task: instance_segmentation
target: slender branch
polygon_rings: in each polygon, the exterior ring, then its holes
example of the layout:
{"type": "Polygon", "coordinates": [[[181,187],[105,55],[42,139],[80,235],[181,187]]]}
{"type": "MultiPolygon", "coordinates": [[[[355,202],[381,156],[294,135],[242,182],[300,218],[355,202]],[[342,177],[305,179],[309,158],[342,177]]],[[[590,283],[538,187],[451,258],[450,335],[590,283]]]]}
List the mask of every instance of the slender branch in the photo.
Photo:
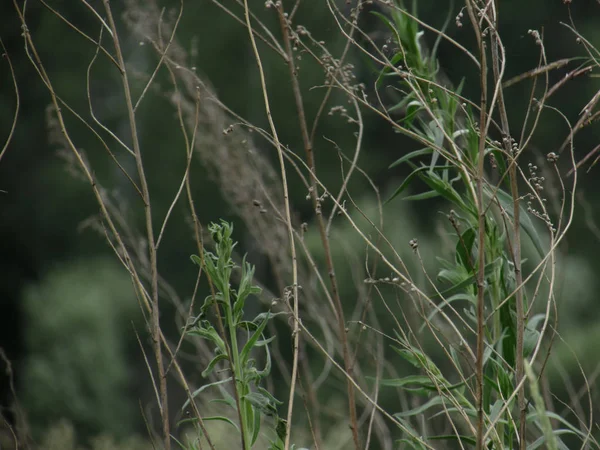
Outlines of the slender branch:
{"type": "MultiPolygon", "coordinates": [[[[509,180],[513,205],[513,232],[511,253],[513,257],[516,285],[522,287],[515,292],[516,306],[516,350],[515,354],[516,372],[515,385],[519,385],[524,376],[524,331],[526,324],[526,320],[524,312],[521,263],[520,208],[517,169],[516,159],[518,152],[513,150],[509,124],[503,93],[503,89],[500,85],[502,81],[500,67],[499,48],[502,44],[497,29],[493,28],[491,37],[492,41],[492,63],[495,82],[498,87],[498,109],[500,114],[503,137],[503,143],[506,155],[512,160],[509,166],[509,180]],[[510,155],[515,155],[511,159],[510,155]]],[[[525,402],[524,387],[518,390],[519,426],[519,448],[522,450],[526,449],[525,431],[527,406],[525,402]]],[[[504,59],[501,63],[504,67],[504,59]]]]}
{"type": "MultiPolygon", "coordinates": [[[[278,3],[277,9],[286,52],[289,71],[305,153],[311,177],[311,186],[309,190],[313,206],[316,213],[317,222],[325,257],[327,269],[329,274],[332,294],[336,309],[338,326],[338,334],[341,341],[345,369],[350,379],[352,376],[353,366],[348,343],[343,307],[339,292],[326,224],[321,211],[318,186],[316,180],[316,169],[312,142],[309,134],[302,96],[290,40],[290,24],[284,13],[282,4],[278,3]]],[[[356,450],[360,450],[360,443],[358,433],[358,426],[354,388],[348,380],[347,389],[349,406],[350,424],[354,443],[356,450]]]]}
{"type": "MultiPolygon", "coordinates": [[[[66,126],[61,107],[62,102],[56,93],[35,46],[27,27],[24,10],[20,9],[16,0],[12,1],[21,22],[24,32],[25,50],[30,61],[44,83],[50,95],[53,107],[56,113],[59,127],[67,147],[73,154],[82,172],[89,183],[108,228],[116,241],[118,247],[114,246],[107,233],[107,241],[125,268],[131,276],[135,291],[141,295],[143,310],[151,312],[153,307],[150,301],[150,297],[143,284],[139,274],[134,264],[129,250],[117,228],[115,217],[111,212],[95,179],[83,156],[78,150],[73,142],[66,126]]],[[[163,333],[159,328],[159,337],[168,355],[173,361],[173,366],[191,404],[198,421],[201,430],[210,448],[215,450],[215,447],[205,426],[202,417],[193,399],[192,393],[179,363],[175,358],[163,333]]]]}
{"type": "Polygon", "coordinates": [[[294,322],[292,334],[293,336],[293,360],[291,382],[289,397],[285,441],[285,450],[289,450],[294,399],[298,368],[299,331],[298,275],[297,260],[291,214],[286,171],[282,146],[279,140],[276,128],[272,117],[265,76],[259,52],[254,37],[253,27],[250,21],[250,14],[248,4],[248,0],[244,0],[244,9],[247,28],[260,75],[261,87],[265,104],[265,110],[269,123],[277,151],[282,179],[282,183],[285,209],[285,215],[292,260],[293,296],[293,310],[294,322]]]}
{"type": "Polygon", "coordinates": [[[146,228],[151,276],[150,276],[152,304],[151,325],[151,331],[159,381],[160,399],[160,405],[163,439],[165,450],[170,450],[171,444],[168,404],[167,382],[165,374],[160,336],[161,332],[158,289],[157,253],[152,222],[152,213],[150,195],[141,152],[134,108],[126,67],[116,27],[109,0],[103,0],[109,26],[111,30],[117,61],[121,69],[122,81],[137,169],[144,203],[146,228]]]}
{"type": "Polygon", "coordinates": [[[13,65],[11,60],[6,49],[2,40],[0,38],[0,46],[2,50],[2,55],[8,63],[10,74],[11,72],[11,77],[15,94],[15,110],[11,127],[8,137],[4,140],[4,144],[0,152],[0,159],[1,161],[12,139],[15,130],[20,108],[20,97],[17,83],[13,65]]]}
{"type": "Polygon", "coordinates": [[[485,339],[484,328],[485,274],[485,220],[486,216],[484,204],[483,190],[484,184],[484,162],[486,137],[485,132],[487,120],[487,104],[488,100],[487,85],[487,68],[486,45],[481,33],[480,27],[474,11],[477,7],[475,0],[466,0],[466,6],[476,37],[479,49],[480,71],[480,87],[481,91],[479,124],[480,130],[478,156],[477,179],[476,187],[477,193],[478,219],[478,249],[477,294],[477,323],[476,376],[476,402],[477,414],[476,437],[476,450],[484,450],[484,421],[483,398],[484,369],[483,363],[485,339]]]}

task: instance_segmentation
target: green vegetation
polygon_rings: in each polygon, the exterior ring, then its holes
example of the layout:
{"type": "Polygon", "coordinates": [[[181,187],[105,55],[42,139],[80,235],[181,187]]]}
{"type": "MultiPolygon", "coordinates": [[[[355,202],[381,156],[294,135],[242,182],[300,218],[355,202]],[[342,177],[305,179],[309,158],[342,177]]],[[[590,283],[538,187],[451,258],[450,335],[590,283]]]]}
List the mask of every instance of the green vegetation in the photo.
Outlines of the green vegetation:
{"type": "MultiPolygon", "coordinates": [[[[576,109],[557,99],[578,80],[600,69],[597,30],[576,27],[569,2],[563,2],[571,23],[560,30],[567,58],[551,60],[553,41],[536,28],[536,16],[523,6],[474,0],[455,6],[422,1],[409,8],[399,0],[334,2],[207,2],[164,9],[154,1],[129,0],[120,6],[106,0],[101,5],[81,4],[90,17],[44,2],[42,31],[53,27],[72,39],[49,49],[36,32],[27,6],[14,2],[29,65],[34,68],[51,106],[44,108],[49,139],[71,174],[66,182],[53,171],[41,178],[60,185],[58,197],[85,205],[86,239],[71,237],[78,258],[47,271],[23,291],[26,357],[16,370],[2,353],[9,374],[13,419],[0,428],[0,446],[36,449],[301,449],[599,449],[595,348],[593,270],[576,235],[598,231],[580,189],[583,164],[593,163],[597,149],[587,135],[600,116],[596,77],[586,78],[586,97],[576,109]],[[236,46],[224,77],[216,75],[220,59],[208,47],[236,46]],[[65,71],[67,54],[82,56],[86,66],[72,84],[65,71]],[[519,26],[530,21],[517,43],[505,17],[519,26]],[[101,244],[113,262],[93,257],[101,244]],[[201,38],[190,41],[189,27],[201,38]]],[[[43,221],[59,229],[62,224],[50,204],[43,204],[43,221]]],[[[13,74],[18,113],[22,80],[13,74]]],[[[76,211],[62,218],[75,231],[76,211]]],[[[10,74],[14,68],[12,49],[6,53],[10,74]]]]}
{"type": "Polygon", "coordinates": [[[62,417],[70,417],[79,432],[93,435],[105,432],[121,437],[131,432],[135,414],[134,367],[127,359],[126,337],[134,319],[139,323],[139,310],[132,292],[130,281],[113,261],[100,260],[92,262],[64,265],[47,274],[42,282],[27,289],[24,298],[27,356],[23,365],[22,384],[28,386],[21,399],[30,421],[35,427],[32,431],[38,438],[46,428],[62,417]]]}
{"type": "MultiPolygon", "coordinates": [[[[226,416],[203,417],[204,421],[217,420],[229,423],[241,436],[243,449],[253,448],[260,435],[262,416],[271,418],[274,423],[274,439],[268,449],[273,450],[282,449],[286,430],[285,420],[279,418],[277,408],[281,403],[260,385],[261,380],[268,376],[271,370],[271,356],[267,345],[276,337],[265,338],[263,333],[268,322],[272,317],[271,313],[261,313],[252,320],[244,320],[245,304],[249,296],[261,294],[261,289],[253,284],[254,267],[242,260],[240,282],[237,290],[231,288],[232,270],[236,268],[231,256],[235,245],[232,239],[233,225],[221,221],[221,224],[210,224],[209,229],[215,244],[216,255],[206,249],[201,257],[192,254],[192,260],[205,270],[211,283],[212,294],[207,297],[187,334],[205,339],[215,345],[215,355],[201,375],[205,378],[213,374],[218,363],[226,360],[228,364],[230,376],[205,385],[196,390],[184,405],[184,409],[205,389],[231,383],[233,387],[234,397],[222,390],[223,402],[237,412],[239,420],[239,426],[226,416]],[[258,349],[264,349],[266,365],[263,369],[257,369],[257,360],[251,356],[258,349]],[[213,306],[220,329],[219,332],[206,317],[213,306]],[[238,338],[238,333],[243,333],[248,337],[241,343],[238,338]]],[[[199,417],[191,420],[197,422],[199,417]]]]}

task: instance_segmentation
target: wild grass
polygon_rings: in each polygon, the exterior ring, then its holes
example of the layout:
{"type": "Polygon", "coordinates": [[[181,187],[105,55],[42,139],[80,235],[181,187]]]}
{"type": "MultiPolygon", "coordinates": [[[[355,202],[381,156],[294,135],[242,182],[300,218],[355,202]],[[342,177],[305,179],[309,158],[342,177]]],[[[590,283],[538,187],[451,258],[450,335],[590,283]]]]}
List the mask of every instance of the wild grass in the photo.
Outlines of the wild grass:
{"type": "Polygon", "coordinates": [[[508,56],[498,24],[503,4],[468,0],[448,24],[471,34],[462,43],[419,19],[417,10],[397,1],[322,2],[322,6],[342,45],[329,45],[295,18],[311,5],[268,0],[265,4],[212,1],[237,26],[245,28],[261,98],[262,126],[250,122],[224,103],[193,66],[177,35],[186,13],[183,1],[169,14],[154,1],[125,1],[123,21],[116,17],[113,2],[83,3],[96,22],[96,37],[79,27],[48,3],[40,1],[57,19],[96,49],[85,76],[87,109],[78,110],[56,89],[56,75],[48,73],[34,33],[28,29],[27,5],[14,1],[22,26],[26,54],[48,90],[50,101],[49,127],[69,166],[88,183],[101,214],[96,225],[131,278],[148,330],[138,340],[151,343],[152,355],[144,355],[156,402],[155,419],[145,416],[155,448],[216,449],[224,437],[235,440],[237,448],[467,449],[599,448],[589,384],[582,388],[591,405],[557,413],[546,376],[557,335],[557,268],[561,246],[574,219],[579,165],[593,157],[595,150],[577,162],[573,142],[580,129],[598,118],[596,93],[577,121],[554,108],[548,99],[571,80],[598,68],[599,52],[572,24],[567,26],[586,50],[568,76],[551,85],[549,73],[576,60],[548,61],[542,33],[530,29],[531,45],[537,46],[539,59],[533,70],[507,81],[508,56]],[[170,149],[179,161],[177,184],[163,187],[146,162],[157,149],[141,140],[145,106],[153,95],[167,101],[176,116],[179,147],[170,149]],[[400,153],[389,169],[406,168],[406,177],[384,195],[360,162],[364,160],[366,115],[411,141],[418,149],[400,153]],[[238,255],[233,224],[215,217],[208,226],[198,219],[203,197],[194,188],[196,160],[204,166],[235,215],[271,268],[258,280],[250,257],[238,255]],[[165,265],[161,251],[173,221],[184,223],[198,275],[191,292],[179,293],[162,273],[165,265]],[[122,94],[128,134],[105,125],[96,112],[92,73],[101,62],[110,64],[122,94]],[[280,136],[281,122],[274,110],[275,89],[264,61],[276,58],[286,68],[297,141],[287,145],[280,136]],[[96,177],[85,141],[89,138],[119,173],[123,189],[133,193],[127,203],[96,177]],[[407,211],[406,202],[422,202],[428,222],[438,222],[438,235],[406,235],[393,211],[407,211]],[[560,118],[566,131],[563,144],[540,155],[532,145],[549,114],[560,118]],[[155,67],[141,74],[126,58],[126,35],[149,45],[155,53],[155,67]],[[469,63],[462,80],[449,81],[437,56],[442,42],[460,52],[469,63]],[[513,121],[505,101],[506,91],[516,83],[529,83],[530,100],[522,122],[513,121]],[[325,120],[338,120],[352,130],[344,144],[320,138],[325,120]],[[331,167],[318,165],[320,153],[333,150],[339,158],[339,178],[332,182],[331,167]],[[316,90],[303,81],[304,67],[319,67],[323,80],[316,90]],[[310,202],[311,218],[303,223],[295,211],[301,201],[310,202]],[[358,60],[377,74],[371,81],[358,78],[358,60]],[[157,201],[159,189],[172,193],[166,205],[157,201]],[[365,16],[376,20],[376,33],[366,27],[365,16]],[[366,194],[353,189],[357,182],[371,190],[366,194]],[[170,313],[174,311],[178,331],[174,334],[170,313]],[[320,94],[316,107],[306,99],[320,94]]]}

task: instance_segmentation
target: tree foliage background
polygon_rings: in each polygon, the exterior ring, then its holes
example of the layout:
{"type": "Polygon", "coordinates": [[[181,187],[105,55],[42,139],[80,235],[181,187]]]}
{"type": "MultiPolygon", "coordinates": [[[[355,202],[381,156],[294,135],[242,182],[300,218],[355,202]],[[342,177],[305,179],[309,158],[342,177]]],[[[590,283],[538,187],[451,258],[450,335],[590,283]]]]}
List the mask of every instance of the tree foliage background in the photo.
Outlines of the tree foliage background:
{"type": "MultiPolygon", "coordinates": [[[[127,276],[90,219],[99,213],[88,186],[71,173],[48,129],[48,93],[25,55],[20,24],[11,1],[0,2],[0,35],[15,71],[20,107],[14,135],[0,165],[0,255],[0,344],[13,364],[19,397],[28,413],[34,434],[42,436],[48,427],[61,418],[72,422],[81,436],[93,436],[105,432],[121,437],[144,432],[138,400],[144,405],[151,400],[151,390],[134,330],[142,331],[140,312],[127,276]]],[[[581,381],[574,354],[589,375],[598,372],[597,343],[600,336],[597,276],[600,271],[599,179],[588,162],[579,193],[576,218],[561,257],[562,277],[558,286],[561,336],[570,346],[558,344],[564,366],[549,371],[557,389],[578,389],[581,381]]],[[[258,76],[245,29],[209,0],[186,1],[178,37],[188,53],[190,65],[212,85],[220,100],[241,116],[261,127],[267,128],[258,76]]],[[[503,0],[501,25],[509,58],[506,79],[534,69],[539,53],[527,31],[535,28],[543,34],[549,61],[581,55],[581,46],[562,22],[574,21],[579,32],[600,47],[600,4],[594,0],[566,2],[541,0],[523,1],[503,0]]],[[[40,1],[29,3],[29,30],[35,37],[58,90],[67,102],[86,110],[85,73],[97,49],[66,26],[40,1]]],[[[178,150],[182,142],[168,92],[156,90],[148,99],[140,130],[147,171],[152,175],[150,189],[160,215],[165,214],[179,183],[186,156],[178,150]]],[[[235,221],[243,253],[248,252],[262,283],[273,289],[263,253],[220,193],[223,183],[198,159],[192,161],[195,194],[203,201],[197,213],[202,224],[221,218],[235,221]]],[[[373,177],[383,193],[389,193],[406,174],[402,169],[388,170],[388,165],[415,147],[367,114],[364,149],[360,163],[373,177]]],[[[192,290],[196,272],[188,258],[195,250],[186,221],[173,221],[166,231],[160,264],[175,289],[185,292],[192,290]]],[[[293,148],[300,142],[286,67],[262,45],[280,140],[293,148]]],[[[353,130],[336,115],[325,117],[317,132],[318,164],[323,181],[334,186],[341,184],[339,157],[333,142],[341,148],[350,146],[353,130]]],[[[92,85],[97,116],[112,129],[126,130],[124,105],[113,84],[117,75],[109,62],[99,61],[93,68],[92,85]]],[[[397,246],[406,246],[409,238],[436,239],[436,224],[424,219],[438,205],[434,202],[386,206],[388,214],[398,219],[397,246]]],[[[310,8],[300,8],[295,23],[304,24],[335,50],[345,45],[327,13],[325,2],[314,1],[310,8]]],[[[570,90],[557,92],[551,104],[574,117],[600,88],[597,73],[574,80],[570,90]]],[[[98,179],[127,203],[134,194],[91,138],[87,150],[98,179]]],[[[433,0],[416,1],[420,19],[441,29],[450,17],[447,34],[467,40],[453,21],[461,5],[433,0]]],[[[140,74],[138,90],[157,59],[149,44],[127,31],[123,20],[127,61],[140,74]]],[[[544,115],[530,158],[534,163],[561,144],[566,132],[556,116],[544,115]]],[[[444,75],[456,85],[466,77],[465,93],[478,92],[466,69],[465,57],[443,42],[438,55],[444,75]]],[[[6,57],[0,63],[0,134],[4,139],[10,131],[16,98],[6,57]]],[[[305,96],[307,115],[313,118],[322,96],[323,70],[307,58],[299,63],[301,85],[313,87],[305,96]]],[[[95,37],[98,33],[95,19],[80,2],[48,2],[77,26],[95,37]]],[[[578,134],[574,150],[579,161],[600,142],[600,129],[596,122],[578,134]]],[[[530,88],[524,83],[507,90],[506,103],[514,118],[525,113],[530,88]]],[[[302,183],[293,178],[290,184],[299,220],[311,223],[313,212],[302,183]]],[[[377,75],[359,53],[350,56],[360,81],[371,86],[377,75]]],[[[365,14],[364,25],[374,35],[388,32],[373,17],[365,14]]],[[[173,0],[161,2],[167,15],[174,14],[180,3],[173,0]]],[[[261,6],[255,9],[267,24],[277,19],[261,6]]],[[[344,258],[346,254],[342,241],[334,243],[335,258],[344,258]]],[[[9,399],[8,378],[1,378],[3,402],[9,399]]],[[[351,284],[351,272],[340,273],[341,286],[351,284]]],[[[558,81],[569,69],[552,71],[551,80],[558,81]]],[[[122,15],[131,5],[112,2],[122,15]]],[[[276,162],[276,155],[263,145],[264,156],[276,162]]],[[[362,179],[351,187],[357,193],[366,187],[362,179]]],[[[425,32],[424,40],[431,46],[436,38],[425,32]]],[[[160,83],[169,84],[167,74],[159,73],[160,83]]],[[[84,130],[78,142],[87,142],[84,130]]],[[[141,227],[141,216],[133,219],[141,227]]],[[[370,199],[360,199],[368,207],[370,199]]]]}

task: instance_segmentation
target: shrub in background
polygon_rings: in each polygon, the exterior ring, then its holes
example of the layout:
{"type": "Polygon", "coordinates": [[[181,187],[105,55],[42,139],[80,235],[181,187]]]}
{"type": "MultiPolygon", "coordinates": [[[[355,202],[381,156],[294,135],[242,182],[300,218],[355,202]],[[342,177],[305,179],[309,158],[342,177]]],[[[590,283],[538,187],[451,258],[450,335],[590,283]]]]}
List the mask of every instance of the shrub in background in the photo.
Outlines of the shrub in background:
{"type": "Polygon", "coordinates": [[[28,326],[25,332],[26,359],[23,363],[22,378],[20,384],[20,397],[27,412],[34,437],[62,417],[71,421],[77,430],[92,434],[107,432],[119,436],[130,433],[139,414],[135,410],[136,397],[131,391],[131,367],[128,361],[125,334],[131,334],[131,321],[140,315],[128,274],[112,261],[97,259],[88,261],[79,261],[53,269],[38,283],[25,289],[23,300],[24,319],[28,326]]]}

